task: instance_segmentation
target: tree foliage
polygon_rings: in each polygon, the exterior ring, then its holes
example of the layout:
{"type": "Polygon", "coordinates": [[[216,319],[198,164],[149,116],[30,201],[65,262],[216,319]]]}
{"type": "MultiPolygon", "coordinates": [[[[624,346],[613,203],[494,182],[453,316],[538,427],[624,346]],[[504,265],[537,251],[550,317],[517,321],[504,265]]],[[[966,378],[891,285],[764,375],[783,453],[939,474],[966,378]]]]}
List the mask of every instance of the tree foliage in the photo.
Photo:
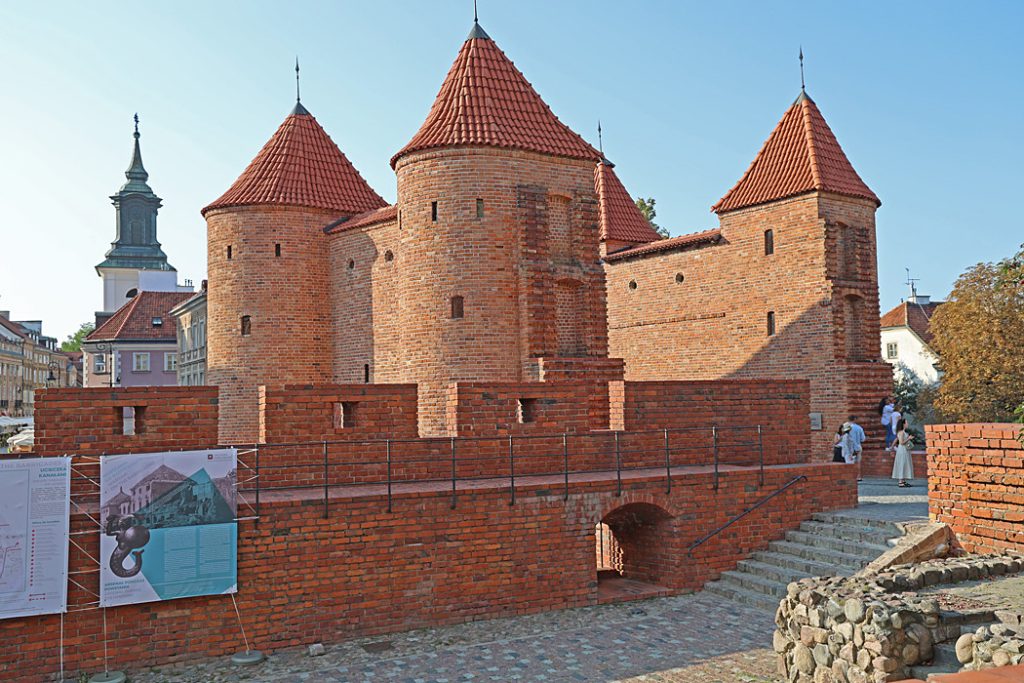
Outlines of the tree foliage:
{"type": "Polygon", "coordinates": [[[81,350],[81,346],[85,337],[95,329],[94,323],[87,322],[80,325],[79,329],[73,334],[68,336],[66,340],[61,345],[61,350],[67,352],[76,352],[81,350]]]}
{"type": "Polygon", "coordinates": [[[992,422],[1010,422],[1024,401],[1024,273],[1024,244],[1018,253],[997,263],[979,263],[958,278],[948,301],[935,312],[930,324],[944,375],[936,400],[936,407],[945,414],[959,421],[992,422]]]}
{"type": "Polygon", "coordinates": [[[655,207],[656,201],[652,196],[645,199],[642,197],[637,197],[635,201],[637,207],[647,220],[651,226],[662,238],[666,238],[670,237],[670,232],[653,221],[656,216],[656,211],[655,207]]]}

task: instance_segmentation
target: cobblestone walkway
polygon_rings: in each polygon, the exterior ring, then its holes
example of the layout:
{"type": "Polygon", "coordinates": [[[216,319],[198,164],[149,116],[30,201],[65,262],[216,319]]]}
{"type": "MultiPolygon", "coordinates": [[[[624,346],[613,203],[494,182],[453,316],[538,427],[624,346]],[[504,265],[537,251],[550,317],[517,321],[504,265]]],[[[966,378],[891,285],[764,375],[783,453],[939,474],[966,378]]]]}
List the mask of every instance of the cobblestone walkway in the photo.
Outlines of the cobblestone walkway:
{"type": "Polygon", "coordinates": [[[470,681],[515,681],[553,683],[614,681],[674,683],[772,683],[775,659],[770,647],[772,616],[704,593],[485,621],[348,642],[328,647],[325,655],[315,658],[294,650],[274,654],[263,664],[250,668],[235,668],[222,659],[192,667],[155,669],[131,674],[132,683],[161,683],[255,681],[270,683],[332,682],[452,683],[470,681]]]}

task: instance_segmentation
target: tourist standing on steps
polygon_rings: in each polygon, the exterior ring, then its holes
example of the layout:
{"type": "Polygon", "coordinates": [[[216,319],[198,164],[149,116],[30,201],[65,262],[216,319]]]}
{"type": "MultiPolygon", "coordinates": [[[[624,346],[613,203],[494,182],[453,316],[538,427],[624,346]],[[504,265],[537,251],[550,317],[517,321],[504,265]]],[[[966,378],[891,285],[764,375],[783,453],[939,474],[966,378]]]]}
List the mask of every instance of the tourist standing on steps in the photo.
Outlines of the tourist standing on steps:
{"type": "Polygon", "coordinates": [[[839,448],[843,463],[851,464],[855,462],[855,456],[854,443],[851,434],[851,425],[847,422],[843,422],[838,433],[839,439],[839,448]]]}
{"type": "Polygon", "coordinates": [[[881,423],[885,432],[885,449],[889,450],[893,443],[895,432],[892,416],[894,409],[894,402],[891,397],[887,396],[882,399],[879,405],[879,413],[881,417],[881,423]]]}
{"type": "Polygon", "coordinates": [[[912,438],[906,429],[906,420],[900,419],[897,425],[896,444],[897,442],[896,452],[892,474],[892,478],[898,479],[898,487],[909,487],[910,485],[907,480],[914,478],[910,446],[912,438]]]}
{"type": "Polygon", "coordinates": [[[901,405],[894,405],[891,417],[891,430],[892,434],[891,437],[892,441],[891,446],[894,451],[896,448],[896,438],[898,431],[898,426],[903,417],[903,409],[901,405]]]}
{"type": "Polygon", "coordinates": [[[844,437],[849,432],[845,424],[841,424],[837,430],[833,442],[833,462],[842,463],[846,462],[843,445],[844,437]]]}
{"type": "Polygon", "coordinates": [[[866,435],[863,429],[857,422],[856,416],[850,415],[848,419],[850,427],[850,437],[854,450],[854,457],[858,467],[858,481],[861,481],[861,464],[863,448],[863,444],[866,439],[866,435]]]}

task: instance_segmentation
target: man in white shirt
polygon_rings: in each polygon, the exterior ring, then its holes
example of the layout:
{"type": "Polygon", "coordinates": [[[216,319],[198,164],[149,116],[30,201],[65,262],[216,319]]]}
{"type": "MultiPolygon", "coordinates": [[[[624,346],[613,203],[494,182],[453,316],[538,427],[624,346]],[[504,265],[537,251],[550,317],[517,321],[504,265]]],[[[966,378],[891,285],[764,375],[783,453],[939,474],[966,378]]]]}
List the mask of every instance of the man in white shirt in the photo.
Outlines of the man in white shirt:
{"type": "Polygon", "coordinates": [[[881,418],[881,423],[885,431],[885,446],[886,450],[890,449],[895,438],[895,424],[893,420],[893,413],[895,409],[894,400],[890,397],[886,397],[885,404],[882,409],[881,418]]]}

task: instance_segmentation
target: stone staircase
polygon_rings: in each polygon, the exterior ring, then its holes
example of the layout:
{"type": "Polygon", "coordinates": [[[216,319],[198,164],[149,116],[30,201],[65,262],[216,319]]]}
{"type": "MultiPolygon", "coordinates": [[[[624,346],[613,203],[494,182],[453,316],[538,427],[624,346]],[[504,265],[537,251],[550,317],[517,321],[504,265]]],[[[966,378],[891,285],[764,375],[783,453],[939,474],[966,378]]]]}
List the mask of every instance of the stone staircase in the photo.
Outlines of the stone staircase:
{"type": "Polygon", "coordinates": [[[787,532],[784,540],[770,542],[767,550],[754,553],[750,558],[739,562],[736,570],[723,572],[719,580],[707,583],[704,590],[741,603],[774,612],[785,595],[788,583],[803,578],[814,576],[849,576],[891,548],[889,540],[897,538],[903,534],[895,524],[858,514],[856,509],[836,512],[814,514],[810,520],[802,523],[799,529],[787,532]]]}

